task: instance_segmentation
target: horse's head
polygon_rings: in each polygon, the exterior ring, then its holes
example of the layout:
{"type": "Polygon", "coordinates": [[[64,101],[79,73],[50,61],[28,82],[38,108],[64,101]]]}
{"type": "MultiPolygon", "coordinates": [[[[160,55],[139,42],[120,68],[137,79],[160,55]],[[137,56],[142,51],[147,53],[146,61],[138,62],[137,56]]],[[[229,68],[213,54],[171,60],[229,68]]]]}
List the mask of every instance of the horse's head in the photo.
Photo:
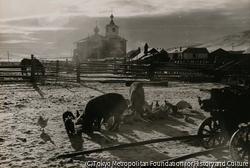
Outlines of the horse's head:
{"type": "Polygon", "coordinates": [[[44,74],[45,76],[45,69],[42,63],[38,60],[36,60],[35,64],[38,69],[40,69],[40,70],[43,76],[44,74]]]}

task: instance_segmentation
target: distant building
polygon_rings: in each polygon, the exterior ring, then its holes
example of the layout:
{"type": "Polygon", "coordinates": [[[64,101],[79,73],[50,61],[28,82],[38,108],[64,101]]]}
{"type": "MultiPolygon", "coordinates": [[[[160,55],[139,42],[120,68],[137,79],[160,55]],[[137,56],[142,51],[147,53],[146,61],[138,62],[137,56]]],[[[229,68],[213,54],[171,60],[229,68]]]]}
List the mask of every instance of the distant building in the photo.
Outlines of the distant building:
{"type": "Polygon", "coordinates": [[[189,48],[182,47],[176,48],[176,47],[170,51],[169,52],[169,56],[171,60],[193,60],[204,59],[208,59],[209,52],[208,51],[206,48],[195,48],[187,47],[189,48]]]}
{"type": "Polygon", "coordinates": [[[218,63],[226,63],[230,61],[231,59],[232,61],[232,57],[230,53],[226,51],[221,48],[218,49],[210,53],[209,56],[208,60],[211,62],[218,63]]]}
{"type": "Polygon", "coordinates": [[[168,56],[168,52],[163,49],[161,49],[149,48],[148,44],[146,43],[142,52],[140,48],[136,49],[138,50],[133,50],[128,53],[127,55],[128,61],[138,61],[142,63],[159,62],[167,62],[171,59],[168,56]]]}
{"type": "Polygon", "coordinates": [[[137,50],[132,50],[127,53],[125,57],[129,60],[130,59],[134,58],[136,56],[141,53],[141,50],[139,46],[137,50]]]}
{"type": "Polygon", "coordinates": [[[208,59],[209,52],[208,51],[206,48],[188,48],[184,50],[182,54],[182,59],[188,60],[193,59],[191,60],[202,59],[208,59]]]}
{"type": "Polygon", "coordinates": [[[214,61],[215,64],[219,64],[219,65],[221,64],[222,65],[232,61],[239,62],[237,61],[243,60],[246,56],[245,54],[244,56],[244,51],[226,51],[221,48],[218,49],[214,51],[209,54],[209,61],[214,61]]]}
{"type": "Polygon", "coordinates": [[[75,61],[81,61],[79,62],[89,59],[100,59],[114,57],[121,57],[125,56],[126,52],[126,44],[127,40],[119,36],[119,26],[117,26],[114,22],[114,18],[113,14],[109,17],[111,18],[110,23],[106,25],[105,33],[105,37],[97,33],[99,33],[99,28],[96,26],[94,29],[94,34],[83,39],[75,42],[73,43],[76,44],[76,49],[74,50],[73,59],[75,61]]]}
{"type": "Polygon", "coordinates": [[[249,56],[250,52],[250,47],[244,51],[243,54],[248,54],[249,56]]]}
{"type": "Polygon", "coordinates": [[[180,48],[175,47],[175,48],[168,52],[169,54],[170,59],[173,60],[181,60],[182,59],[182,55],[183,51],[187,48],[179,47],[180,48]]]}

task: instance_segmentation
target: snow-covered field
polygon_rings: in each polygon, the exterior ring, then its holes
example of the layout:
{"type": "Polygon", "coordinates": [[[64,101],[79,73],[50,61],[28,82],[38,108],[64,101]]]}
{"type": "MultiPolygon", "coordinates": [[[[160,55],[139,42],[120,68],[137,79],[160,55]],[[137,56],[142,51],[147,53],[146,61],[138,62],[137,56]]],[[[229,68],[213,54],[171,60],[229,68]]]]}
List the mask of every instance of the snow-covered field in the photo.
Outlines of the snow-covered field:
{"type": "MultiPolygon", "coordinates": [[[[44,94],[44,99],[34,90],[31,84],[9,84],[1,85],[0,129],[0,167],[84,167],[87,161],[140,161],[144,162],[151,161],[161,161],[204,150],[197,140],[190,140],[163,142],[102,152],[75,156],[70,158],[58,159],[51,159],[58,155],[68,152],[84,151],[126,143],[131,143],[160,138],[192,135],[196,135],[199,125],[205,118],[210,116],[210,114],[201,110],[196,97],[199,96],[203,99],[210,97],[210,93],[199,90],[225,87],[221,84],[203,83],[196,84],[173,82],[169,82],[169,87],[144,85],[146,101],[150,104],[159,101],[160,106],[166,100],[173,104],[181,100],[185,100],[191,104],[193,108],[192,110],[183,110],[182,113],[190,117],[195,122],[191,123],[186,122],[183,118],[171,116],[164,119],[160,119],[150,122],[140,121],[129,124],[122,123],[119,132],[112,132],[107,130],[102,126],[101,133],[95,132],[92,134],[79,133],[73,137],[69,137],[66,132],[62,118],[62,114],[68,110],[76,114],[76,110],[84,110],[86,103],[91,99],[104,93],[120,93],[128,100],[129,87],[126,87],[124,83],[86,83],[82,84],[62,83],[48,83],[39,87],[44,94]],[[37,123],[39,116],[49,119],[43,133],[37,123]]],[[[211,154],[198,156],[185,161],[208,161],[212,162],[227,161],[231,160],[228,150],[217,152],[211,154]]]]}

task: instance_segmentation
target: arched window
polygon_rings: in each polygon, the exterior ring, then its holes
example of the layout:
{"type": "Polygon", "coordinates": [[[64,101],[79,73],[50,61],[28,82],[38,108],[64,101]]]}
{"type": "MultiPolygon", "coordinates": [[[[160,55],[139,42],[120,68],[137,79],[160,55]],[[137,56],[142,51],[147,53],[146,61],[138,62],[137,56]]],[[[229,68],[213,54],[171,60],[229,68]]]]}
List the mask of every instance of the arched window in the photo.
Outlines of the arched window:
{"type": "Polygon", "coordinates": [[[115,28],[112,28],[112,31],[115,32],[115,28]]]}

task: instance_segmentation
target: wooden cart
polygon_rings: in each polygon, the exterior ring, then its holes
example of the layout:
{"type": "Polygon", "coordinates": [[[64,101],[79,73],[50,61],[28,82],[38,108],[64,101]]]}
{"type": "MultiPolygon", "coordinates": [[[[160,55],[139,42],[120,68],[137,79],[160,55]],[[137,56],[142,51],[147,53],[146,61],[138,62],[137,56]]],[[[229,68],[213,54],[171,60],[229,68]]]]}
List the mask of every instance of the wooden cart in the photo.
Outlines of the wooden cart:
{"type": "Polygon", "coordinates": [[[211,99],[201,100],[199,97],[199,103],[201,107],[205,111],[210,112],[211,117],[205,119],[200,125],[199,130],[198,128],[199,141],[202,146],[207,149],[213,148],[225,145],[229,142],[230,152],[233,159],[239,161],[249,161],[250,159],[250,102],[250,91],[249,87],[243,87],[232,85],[232,86],[219,89],[211,89],[211,99]]]}

